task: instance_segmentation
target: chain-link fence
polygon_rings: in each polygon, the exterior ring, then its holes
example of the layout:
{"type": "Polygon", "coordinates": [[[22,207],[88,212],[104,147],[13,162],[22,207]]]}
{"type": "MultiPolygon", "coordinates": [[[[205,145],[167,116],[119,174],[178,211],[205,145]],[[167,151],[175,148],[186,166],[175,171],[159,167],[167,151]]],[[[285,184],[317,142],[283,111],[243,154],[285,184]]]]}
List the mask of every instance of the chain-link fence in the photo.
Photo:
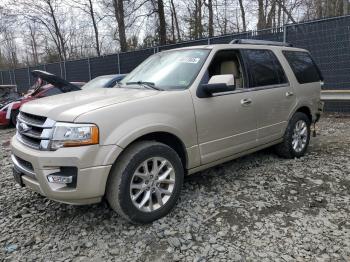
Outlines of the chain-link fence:
{"type": "Polygon", "coordinates": [[[0,84],[16,84],[19,92],[25,92],[33,82],[30,72],[35,69],[39,69],[47,71],[60,76],[70,81],[87,81],[100,75],[122,73],[128,73],[140,63],[151,55],[159,51],[188,46],[212,44],[225,44],[234,39],[255,39],[279,41],[285,41],[290,43],[297,47],[308,49],[312,54],[323,74],[325,79],[324,89],[350,89],[350,16],[344,16],[321,20],[289,25],[283,27],[256,31],[250,31],[242,33],[226,35],[190,41],[169,45],[150,48],[98,57],[47,64],[34,67],[24,68],[4,71],[0,71],[0,84]]]}

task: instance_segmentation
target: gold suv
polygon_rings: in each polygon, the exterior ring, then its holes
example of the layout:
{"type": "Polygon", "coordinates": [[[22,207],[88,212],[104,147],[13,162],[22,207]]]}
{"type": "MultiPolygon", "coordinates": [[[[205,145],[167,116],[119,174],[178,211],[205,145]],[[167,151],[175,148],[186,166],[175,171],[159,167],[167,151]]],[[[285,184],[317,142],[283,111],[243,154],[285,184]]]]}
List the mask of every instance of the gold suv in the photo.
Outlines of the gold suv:
{"type": "Polygon", "coordinates": [[[280,156],[288,158],[300,157],[305,154],[310,140],[310,125],[318,120],[320,113],[320,94],[322,75],[307,50],[294,48],[285,43],[245,40],[238,40],[228,44],[186,47],[157,53],[151,56],[130,73],[114,88],[81,91],[44,98],[23,105],[18,116],[17,133],[12,140],[12,158],[14,165],[14,176],[18,183],[54,200],[71,204],[86,204],[97,203],[105,197],[113,209],[132,223],[148,223],[166,215],[174,206],[180,194],[184,176],[273,145],[280,156]]]}

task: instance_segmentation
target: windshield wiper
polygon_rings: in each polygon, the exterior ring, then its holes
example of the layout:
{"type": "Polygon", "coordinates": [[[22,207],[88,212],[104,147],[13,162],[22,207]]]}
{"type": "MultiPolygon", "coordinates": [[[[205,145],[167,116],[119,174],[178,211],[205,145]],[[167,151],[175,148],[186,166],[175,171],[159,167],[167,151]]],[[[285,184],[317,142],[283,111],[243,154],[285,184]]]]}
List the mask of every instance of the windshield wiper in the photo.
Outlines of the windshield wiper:
{"type": "Polygon", "coordinates": [[[160,88],[155,86],[155,83],[151,82],[143,81],[137,81],[133,82],[127,82],[126,85],[130,85],[135,84],[143,86],[149,89],[152,89],[160,91],[164,91],[164,90],[160,88]]]}

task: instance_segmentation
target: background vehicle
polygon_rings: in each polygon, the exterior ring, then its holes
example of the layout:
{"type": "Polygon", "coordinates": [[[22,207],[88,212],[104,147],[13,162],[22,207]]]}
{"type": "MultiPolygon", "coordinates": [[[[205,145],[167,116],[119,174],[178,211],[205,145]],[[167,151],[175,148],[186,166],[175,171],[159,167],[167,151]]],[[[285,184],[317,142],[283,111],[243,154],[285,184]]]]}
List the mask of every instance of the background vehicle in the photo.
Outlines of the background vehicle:
{"type": "Polygon", "coordinates": [[[81,86],[85,84],[84,82],[68,82],[61,78],[47,72],[38,70],[33,70],[32,74],[36,79],[36,81],[32,88],[30,89],[28,94],[22,97],[12,100],[7,101],[7,103],[2,106],[0,110],[0,126],[6,126],[10,124],[14,126],[16,125],[16,119],[20,108],[23,104],[33,100],[45,97],[64,93],[73,91],[77,91],[81,90],[81,86]],[[44,85],[44,82],[49,83],[44,85]]]}
{"type": "Polygon", "coordinates": [[[19,97],[16,86],[14,85],[0,85],[0,108],[1,108],[6,104],[12,101],[13,101],[19,97]]]}
{"type": "Polygon", "coordinates": [[[127,75],[125,74],[117,74],[115,75],[105,75],[97,77],[93,79],[88,82],[83,86],[82,87],[83,90],[86,90],[94,88],[101,88],[99,87],[105,88],[109,88],[113,87],[127,75]]]}
{"type": "Polygon", "coordinates": [[[270,146],[275,146],[278,154],[286,158],[302,157],[306,152],[310,138],[310,126],[317,121],[320,115],[320,93],[322,76],[307,50],[295,48],[283,43],[240,40],[231,44],[188,47],[156,53],[146,60],[122,80],[120,88],[97,89],[51,97],[23,105],[18,118],[19,122],[17,135],[12,139],[12,160],[14,164],[14,177],[18,182],[54,200],[74,204],[86,204],[99,202],[105,196],[113,209],[132,223],[148,223],[166,215],[175,205],[180,194],[184,176],[270,146]]]}

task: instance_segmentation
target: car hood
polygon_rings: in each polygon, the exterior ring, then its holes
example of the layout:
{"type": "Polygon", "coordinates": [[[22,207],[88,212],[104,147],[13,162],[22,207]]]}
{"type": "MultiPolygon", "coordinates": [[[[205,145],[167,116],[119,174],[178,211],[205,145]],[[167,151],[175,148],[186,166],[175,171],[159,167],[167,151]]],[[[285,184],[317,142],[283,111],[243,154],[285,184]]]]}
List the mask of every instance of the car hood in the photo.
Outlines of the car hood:
{"type": "Polygon", "coordinates": [[[57,95],[39,99],[26,103],[21,107],[21,111],[35,115],[45,116],[57,121],[64,121],[73,122],[75,118],[82,114],[98,109],[112,105],[126,102],[132,100],[141,99],[161,93],[158,91],[141,89],[131,88],[109,88],[111,89],[102,88],[100,89],[88,90],[57,95]]]}
{"type": "MultiPolygon", "coordinates": [[[[40,78],[50,84],[60,89],[61,89],[61,91],[65,93],[66,92],[77,91],[81,90],[81,88],[55,75],[45,71],[37,70],[33,70],[31,73],[34,78],[40,78]]],[[[39,91],[40,88],[35,89],[31,95],[35,96],[34,95],[39,91]]]]}

